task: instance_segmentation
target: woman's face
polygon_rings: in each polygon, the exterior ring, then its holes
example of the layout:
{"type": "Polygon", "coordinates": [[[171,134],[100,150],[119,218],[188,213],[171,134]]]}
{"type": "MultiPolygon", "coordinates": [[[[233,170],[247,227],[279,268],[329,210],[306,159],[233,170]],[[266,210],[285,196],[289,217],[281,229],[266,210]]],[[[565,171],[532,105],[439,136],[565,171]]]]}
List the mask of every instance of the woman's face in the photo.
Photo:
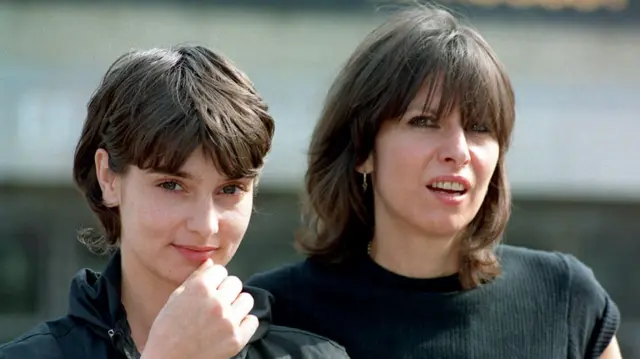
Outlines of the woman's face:
{"type": "Polygon", "coordinates": [[[439,100],[438,95],[432,102],[434,106],[424,109],[429,87],[425,87],[417,95],[400,121],[392,120],[385,121],[377,136],[373,153],[359,169],[360,172],[372,172],[375,207],[375,225],[392,225],[428,236],[452,238],[472,221],[482,204],[499,158],[499,143],[481,123],[463,128],[459,109],[455,109],[445,118],[438,120],[434,114],[439,100]]]}
{"type": "Polygon", "coordinates": [[[214,164],[199,149],[192,154],[178,173],[172,174],[144,171],[132,165],[124,175],[115,175],[107,169],[108,155],[102,149],[95,155],[105,203],[119,206],[122,228],[120,241],[122,254],[157,276],[176,285],[181,283],[207,258],[211,258],[215,264],[226,265],[234,255],[247,229],[252,211],[254,178],[230,179],[219,173],[214,164]]]}

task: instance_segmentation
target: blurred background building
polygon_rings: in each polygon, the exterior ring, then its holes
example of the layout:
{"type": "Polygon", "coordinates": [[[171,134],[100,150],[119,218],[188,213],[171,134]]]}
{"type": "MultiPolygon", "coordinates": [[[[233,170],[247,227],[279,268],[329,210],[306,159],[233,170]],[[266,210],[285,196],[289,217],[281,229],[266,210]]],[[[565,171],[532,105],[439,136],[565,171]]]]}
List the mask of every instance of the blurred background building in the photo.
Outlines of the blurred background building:
{"type": "MultiPolygon", "coordinates": [[[[298,258],[291,245],[299,217],[299,196],[307,142],[329,83],[355,46],[385,15],[377,3],[365,0],[91,1],[22,1],[0,3],[0,342],[6,341],[43,319],[64,313],[69,280],[80,267],[101,268],[106,260],[89,254],[75,239],[76,230],[96,223],[80,195],[73,187],[70,176],[73,150],[83,121],[85,105],[109,63],[127,50],[192,42],[208,45],[227,55],[250,75],[268,102],[277,121],[276,137],[257,199],[257,211],[243,245],[230,269],[242,277],[298,258]]],[[[508,164],[515,199],[513,216],[505,240],[509,243],[573,253],[589,265],[622,309],[623,322],[619,337],[626,358],[640,358],[640,269],[634,261],[640,257],[640,110],[640,0],[464,0],[442,3],[456,9],[483,33],[505,63],[513,79],[517,96],[517,125],[508,164]]]]}

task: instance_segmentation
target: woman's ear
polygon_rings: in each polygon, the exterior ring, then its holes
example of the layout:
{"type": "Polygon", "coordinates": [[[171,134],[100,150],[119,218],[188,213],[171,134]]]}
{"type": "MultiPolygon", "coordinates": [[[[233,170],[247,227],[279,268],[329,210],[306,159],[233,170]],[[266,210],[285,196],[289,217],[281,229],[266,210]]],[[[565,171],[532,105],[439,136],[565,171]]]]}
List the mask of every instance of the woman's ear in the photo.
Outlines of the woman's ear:
{"type": "Polygon", "coordinates": [[[99,184],[102,191],[102,196],[103,202],[106,207],[117,207],[120,203],[118,176],[109,168],[109,153],[104,149],[101,148],[96,151],[94,158],[95,163],[96,175],[99,184]]]}
{"type": "Polygon", "coordinates": [[[374,165],[373,156],[371,153],[366,160],[363,163],[356,167],[356,171],[362,174],[369,174],[373,172],[374,170],[374,165]]]}

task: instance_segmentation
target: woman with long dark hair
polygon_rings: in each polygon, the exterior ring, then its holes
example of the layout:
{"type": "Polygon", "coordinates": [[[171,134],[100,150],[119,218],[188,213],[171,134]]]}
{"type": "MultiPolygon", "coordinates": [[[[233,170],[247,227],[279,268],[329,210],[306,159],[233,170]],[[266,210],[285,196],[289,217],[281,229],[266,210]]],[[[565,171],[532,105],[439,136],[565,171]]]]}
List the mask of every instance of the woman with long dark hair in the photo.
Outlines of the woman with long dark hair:
{"type": "Polygon", "coordinates": [[[570,255],[499,245],[510,215],[511,197],[504,164],[515,121],[515,102],[512,86],[503,65],[483,37],[446,11],[423,6],[402,11],[373,31],[357,48],[334,81],[311,139],[306,176],[306,225],[297,241],[307,260],[254,276],[247,282],[266,289],[276,296],[273,318],[276,323],[306,329],[328,337],[343,345],[352,358],[508,358],[621,358],[615,336],[620,321],[619,310],[585,265],[570,255]]]}

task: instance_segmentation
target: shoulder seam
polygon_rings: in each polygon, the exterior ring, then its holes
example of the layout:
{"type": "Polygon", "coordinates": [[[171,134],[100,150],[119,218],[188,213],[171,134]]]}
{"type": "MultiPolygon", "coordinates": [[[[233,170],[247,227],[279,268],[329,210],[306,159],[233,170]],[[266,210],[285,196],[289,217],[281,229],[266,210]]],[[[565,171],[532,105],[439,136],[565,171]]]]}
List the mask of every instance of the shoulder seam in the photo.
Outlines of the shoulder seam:
{"type": "Polygon", "coordinates": [[[27,340],[35,337],[44,336],[50,336],[56,339],[56,337],[51,333],[35,333],[28,336],[24,337],[19,340],[15,341],[10,341],[6,343],[0,345],[0,349],[6,348],[12,345],[21,343],[27,340]]]}
{"type": "Polygon", "coordinates": [[[565,319],[565,325],[567,329],[567,357],[570,357],[571,351],[572,346],[573,348],[572,337],[570,334],[571,312],[572,289],[573,281],[573,274],[570,266],[567,260],[566,255],[558,252],[553,252],[558,256],[562,263],[564,267],[567,274],[567,285],[568,291],[567,300],[565,304],[565,310],[566,314],[565,319]]]}
{"type": "MultiPolygon", "coordinates": [[[[50,332],[44,333],[35,333],[22,338],[16,341],[11,341],[0,345],[0,349],[6,348],[12,345],[18,344],[26,341],[30,339],[35,337],[48,336],[52,337],[55,341],[59,349],[60,345],[58,339],[67,336],[72,330],[76,328],[76,325],[71,325],[66,332],[60,335],[55,335],[49,331],[50,332]]],[[[43,323],[48,326],[47,327],[50,331],[48,323],[43,323]]]]}

